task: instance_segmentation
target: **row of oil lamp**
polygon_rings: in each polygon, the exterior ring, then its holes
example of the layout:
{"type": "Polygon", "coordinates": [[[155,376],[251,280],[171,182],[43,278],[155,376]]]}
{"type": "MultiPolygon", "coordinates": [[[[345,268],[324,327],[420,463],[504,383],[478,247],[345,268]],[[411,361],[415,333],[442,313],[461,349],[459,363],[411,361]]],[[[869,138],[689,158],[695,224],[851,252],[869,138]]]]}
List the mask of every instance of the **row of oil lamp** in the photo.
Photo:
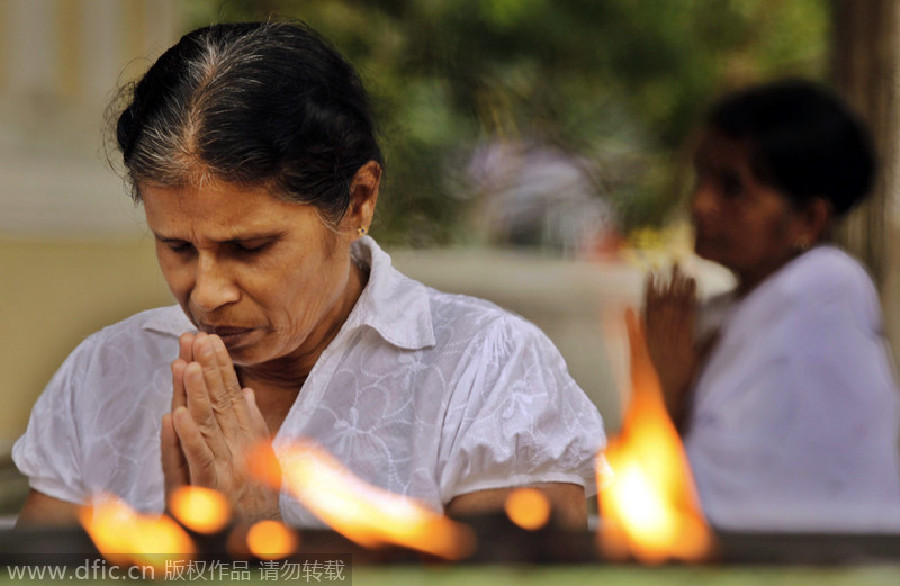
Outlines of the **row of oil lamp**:
{"type": "MultiPolygon", "coordinates": [[[[304,534],[278,521],[265,520],[250,524],[233,523],[226,498],[215,490],[185,485],[170,496],[167,516],[138,513],[118,498],[108,495],[97,499],[82,511],[81,524],[99,553],[112,564],[150,566],[162,569],[173,555],[184,560],[209,555],[209,550],[223,548],[228,558],[270,560],[289,558],[304,549],[304,534]]],[[[374,551],[383,548],[419,552],[428,559],[461,560],[471,557],[476,546],[476,534],[466,523],[449,519],[410,500],[364,484],[351,477],[326,453],[308,445],[296,448],[292,456],[300,472],[284,475],[294,494],[349,544],[374,551]]],[[[512,492],[506,502],[505,522],[526,532],[538,530],[547,525],[551,516],[550,504],[541,492],[535,489],[524,488],[512,492]]]]}

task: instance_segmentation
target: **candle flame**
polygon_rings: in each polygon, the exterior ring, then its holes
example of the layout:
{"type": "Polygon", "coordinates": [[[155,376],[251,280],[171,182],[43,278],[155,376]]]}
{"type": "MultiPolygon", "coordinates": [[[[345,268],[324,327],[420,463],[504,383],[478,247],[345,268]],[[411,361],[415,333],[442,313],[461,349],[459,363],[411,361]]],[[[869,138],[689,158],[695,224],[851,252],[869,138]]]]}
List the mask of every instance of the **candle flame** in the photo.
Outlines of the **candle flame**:
{"type": "Polygon", "coordinates": [[[346,537],[366,547],[377,547],[389,544],[399,545],[448,559],[460,559],[470,554],[473,538],[468,528],[445,517],[406,497],[366,484],[341,465],[330,453],[308,440],[301,440],[279,452],[280,466],[269,446],[262,447],[252,460],[256,477],[273,484],[277,481],[284,482],[289,492],[313,513],[332,528],[346,537]]]}
{"type": "Polygon", "coordinates": [[[248,531],[246,538],[246,543],[250,552],[259,559],[268,560],[282,559],[294,553],[298,544],[298,540],[296,534],[281,522],[270,520],[265,520],[253,524],[248,531]]]}
{"type": "Polygon", "coordinates": [[[92,504],[83,508],[80,517],[82,525],[103,557],[114,564],[148,566],[162,572],[165,568],[167,560],[177,559],[190,559],[195,553],[194,543],[183,529],[172,519],[166,516],[141,514],[135,511],[119,498],[111,495],[102,495],[93,500],[92,504]]]}
{"type": "Polygon", "coordinates": [[[213,489],[190,485],[177,488],[169,498],[169,508],[172,515],[186,527],[199,533],[211,534],[222,530],[230,520],[230,507],[224,495],[213,489]]]}
{"type": "Polygon", "coordinates": [[[551,509],[548,499],[541,491],[533,488],[519,488],[509,494],[505,502],[505,508],[507,515],[513,523],[527,530],[536,530],[546,525],[550,517],[551,509]]]}
{"type": "Polygon", "coordinates": [[[611,558],[625,558],[630,555],[646,563],[660,563],[672,559],[695,561],[709,557],[712,546],[712,534],[701,513],[695,496],[690,472],[679,436],[667,413],[656,373],[650,359],[640,322],[632,311],[626,317],[630,341],[632,392],[620,435],[612,441],[598,458],[597,470],[603,470],[607,464],[612,473],[600,480],[599,504],[602,517],[602,529],[598,532],[604,556],[611,558]]]}

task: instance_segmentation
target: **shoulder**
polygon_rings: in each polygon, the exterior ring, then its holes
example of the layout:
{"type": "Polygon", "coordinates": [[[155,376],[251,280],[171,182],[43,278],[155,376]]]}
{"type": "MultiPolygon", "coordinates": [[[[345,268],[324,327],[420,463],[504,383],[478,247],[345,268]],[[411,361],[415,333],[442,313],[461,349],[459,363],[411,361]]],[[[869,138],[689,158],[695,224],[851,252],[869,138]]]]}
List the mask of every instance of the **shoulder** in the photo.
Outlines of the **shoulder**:
{"type": "Polygon", "coordinates": [[[144,335],[158,335],[168,337],[179,337],[183,332],[195,329],[178,305],[173,305],[145,310],[125,318],[118,322],[106,326],[97,332],[94,336],[117,336],[140,332],[144,335]]]}
{"type": "Polygon", "coordinates": [[[390,264],[390,257],[369,238],[363,238],[355,250],[357,260],[371,268],[369,282],[358,304],[360,311],[352,319],[376,329],[383,339],[399,349],[427,350],[426,354],[447,365],[457,362],[483,363],[485,359],[495,361],[511,356],[528,347],[555,363],[563,362],[554,345],[535,325],[523,318],[484,299],[437,290],[404,275],[390,264]]]}
{"type": "Polygon", "coordinates": [[[547,336],[535,325],[521,316],[498,306],[492,302],[480,298],[443,292],[431,288],[427,288],[431,309],[436,342],[440,345],[442,341],[455,340],[466,340],[476,344],[483,344],[487,342],[499,343],[509,351],[513,351],[511,346],[534,345],[556,350],[547,336]]]}
{"type": "Polygon", "coordinates": [[[881,319],[877,292],[871,279],[862,265],[848,254],[833,246],[818,246],[794,259],[762,283],[746,297],[738,302],[735,310],[740,322],[753,330],[759,330],[765,324],[771,325],[779,324],[784,328],[790,329],[804,323],[817,323],[840,314],[868,330],[878,327],[881,319]]]}
{"type": "Polygon", "coordinates": [[[821,297],[825,294],[831,293],[845,295],[849,294],[864,295],[874,292],[874,285],[866,270],[857,260],[838,248],[826,245],[817,247],[800,256],[784,268],[780,277],[776,279],[777,287],[784,294],[800,298],[821,297]]]}
{"type": "Polygon", "coordinates": [[[127,369],[132,371],[140,365],[147,365],[151,368],[162,362],[167,364],[174,356],[172,349],[177,347],[177,341],[179,334],[194,329],[178,306],[172,306],[147,310],[133,315],[118,322],[107,326],[87,337],[68,357],[63,367],[81,370],[83,374],[107,374],[127,369]]]}
{"type": "Polygon", "coordinates": [[[433,328],[433,342],[437,347],[444,343],[483,337],[487,332],[514,331],[526,337],[544,338],[542,333],[530,322],[484,299],[437,290],[404,274],[391,264],[391,258],[369,237],[364,237],[357,242],[353,250],[354,258],[361,264],[370,268],[369,282],[359,303],[361,309],[359,319],[378,330],[386,340],[402,348],[422,347],[430,337],[433,328]]]}
{"type": "Polygon", "coordinates": [[[170,363],[178,354],[178,338],[177,331],[179,307],[156,309],[139,313],[102,329],[85,339],[66,359],[45,388],[32,414],[53,413],[56,418],[74,418],[79,429],[91,430],[86,437],[105,437],[107,427],[111,421],[121,422],[127,419],[136,425],[140,422],[146,409],[155,410],[157,405],[163,405],[169,393],[171,377],[170,363]]]}
{"type": "Polygon", "coordinates": [[[813,363],[818,366],[846,356],[849,347],[866,348],[881,361],[883,325],[879,299],[873,283],[862,265],[843,251],[831,246],[820,246],[801,255],[738,303],[724,330],[720,354],[730,356],[730,363],[743,363],[760,368],[775,361],[790,369],[813,363]]]}
{"type": "Polygon", "coordinates": [[[465,324],[469,323],[478,325],[482,325],[500,320],[512,319],[524,322],[522,318],[502,308],[490,301],[483,299],[466,295],[443,292],[430,287],[425,287],[432,312],[436,319],[443,321],[465,324]]]}
{"type": "Polygon", "coordinates": [[[86,341],[95,344],[105,344],[114,341],[118,343],[131,341],[143,345],[167,344],[173,339],[177,339],[183,332],[196,330],[178,306],[168,306],[143,311],[103,328],[89,337],[86,341]]]}
{"type": "Polygon", "coordinates": [[[852,324],[866,332],[877,332],[881,330],[882,317],[878,293],[872,280],[865,268],[847,253],[833,246],[820,246],[804,254],[789,267],[779,286],[779,297],[785,300],[785,306],[791,310],[796,320],[804,323],[829,321],[835,329],[848,327],[852,324]]]}
{"type": "Polygon", "coordinates": [[[574,403],[585,409],[587,399],[570,374],[565,360],[555,345],[540,328],[522,317],[485,300],[461,295],[443,293],[431,290],[435,338],[435,346],[430,350],[433,357],[451,368],[450,379],[455,390],[453,402],[463,401],[467,412],[485,403],[526,400],[530,402],[535,395],[554,397],[550,402],[574,403]]]}

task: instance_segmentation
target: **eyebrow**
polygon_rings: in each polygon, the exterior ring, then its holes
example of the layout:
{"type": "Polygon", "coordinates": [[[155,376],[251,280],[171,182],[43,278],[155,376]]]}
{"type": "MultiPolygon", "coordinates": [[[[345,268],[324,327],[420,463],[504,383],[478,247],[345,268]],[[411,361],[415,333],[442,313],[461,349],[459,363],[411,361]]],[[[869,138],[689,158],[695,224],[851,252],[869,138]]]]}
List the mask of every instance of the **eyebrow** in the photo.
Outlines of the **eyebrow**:
{"type": "MultiPolygon", "coordinates": [[[[251,241],[256,240],[276,240],[281,238],[285,235],[286,231],[277,231],[275,232],[266,232],[237,234],[228,238],[213,240],[214,242],[222,244],[251,241]]],[[[188,242],[186,239],[174,236],[168,236],[154,232],[154,235],[157,240],[164,243],[183,242],[188,242]]]]}

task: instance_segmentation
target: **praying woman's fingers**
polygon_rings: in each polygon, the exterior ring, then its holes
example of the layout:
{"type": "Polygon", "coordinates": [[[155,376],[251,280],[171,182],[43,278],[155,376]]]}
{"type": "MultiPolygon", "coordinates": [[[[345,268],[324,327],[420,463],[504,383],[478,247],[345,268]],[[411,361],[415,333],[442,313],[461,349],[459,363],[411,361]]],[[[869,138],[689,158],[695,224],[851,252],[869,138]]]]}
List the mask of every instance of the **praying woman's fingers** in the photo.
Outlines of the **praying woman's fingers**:
{"type": "Polygon", "coordinates": [[[161,438],[161,455],[166,499],[177,488],[191,483],[188,466],[174,427],[171,413],[167,413],[162,417],[161,438]]]}
{"type": "Polygon", "coordinates": [[[218,482],[216,464],[216,456],[210,447],[200,427],[186,408],[181,407],[172,414],[173,427],[177,433],[181,448],[189,471],[191,484],[208,487],[216,487],[218,482]]]}
{"type": "Polygon", "coordinates": [[[172,381],[172,391],[171,412],[181,406],[187,406],[187,401],[183,381],[183,375],[185,366],[193,360],[193,355],[192,348],[194,337],[194,333],[184,333],[179,338],[179,354],[177,359],[171,363],[172,381]]]}
{"type": "Polygon", "coordinates": [[[215,335],[204,335],[194,344],[194,353],[201,365],[204,379],[208,393],[209,404],[218,426],[224,436],[223,440],[230,446],[237,446],[249,431],[248,416],[243,394],[234,369],[233,364],[221,339],[215,335]]]}
{"type": "Polygon", "coordinates": [[[193,361],[193,354],[192,350],[193,344],[196,334],[189,332],[185,332],[179,338],[179,357],[187,362],[193,361]]]}
{"type": "Polygon", "coordinates": [[[201,334],[194,343],[194,353],[197,361],[201,365],[204,378],[210,397],[210,403],[217,416],[224,412],[232,411],[231,399],[226,390],[226,383],[213,346],[213,336],[201,334]]]}
{"type": "Polygon", "coordinates": [[[188,400],[187,412],[192,419],[212,453],[218,458],[228,459],[232,456],[224,436],[217,417],[210,400],[210,394],[208,390],[201,365],[197,362],[190,362],[185,369],[184,379],[188,400]]]}
{"type": "MultiPolygon", "coordinates": [[[[244,392],[241,387],[232,361],[224,343],[218,336],[213,335],[209,338],[217,362],[224,387],[224,393],[232,410],[239,432],[245,433],[251,430],[250,415],[247,408],[244,392]]],[[[220,425],[225,429],[231,426],[220,420],[220,425]]],[[[220,415],[224,416],[228,414],[223,410],[220,415]]]]}
{"type": "Polygon", "coordinates": [[[181,406],[187,406],[187,398],[184,383],[184,372],[188,362],[180,357],[171,363],[172,383],[172,389],[171,412],[181,406]]]}

